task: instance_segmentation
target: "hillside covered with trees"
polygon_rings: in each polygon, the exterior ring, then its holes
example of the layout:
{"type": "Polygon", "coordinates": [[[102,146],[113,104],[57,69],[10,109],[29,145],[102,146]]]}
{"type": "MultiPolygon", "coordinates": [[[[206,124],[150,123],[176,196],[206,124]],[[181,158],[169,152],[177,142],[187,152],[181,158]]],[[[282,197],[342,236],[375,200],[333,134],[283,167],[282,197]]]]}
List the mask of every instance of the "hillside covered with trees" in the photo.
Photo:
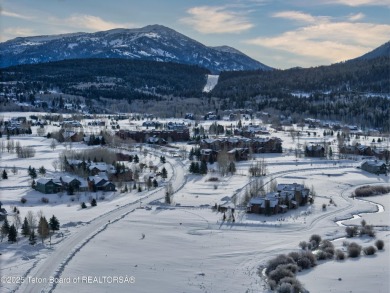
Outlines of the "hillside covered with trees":
{"type": "Polygon", "coordinates": [[[367,60],[353,60],[328,66],[323,66],[308,68],[294,68],[286,70],[260,71],[221,72],[218,84],[214,89],[212,95],[223,98],[244,98],[253,97],[260,94],[265,94],[299,92],[313,93],[316,92],[358,92],[381,93],[390,93],[390,87],[389,79],[390,73],[390,56],[384,56],[373,59],[367,60]]]}
{"type": "Polygon", "coordinates": [[[45,91],[51,89],[57,89],[66,94],[78,95],[93,99],[101,97],[112,99],[124,99],[128,100],[157,98],[163,95],[184,96],[200,96],[207,79],[208,70],[197,66],[185,65],[176,63],[117,59],[75,59],[30,65],[21,65],[1,69],[2,81],[18,81],[35,91],[40,90],[45,91]]]}
{"type": "Polygon", "coordinates": [[[297,117],[311,117],[321,119],[337,120],[348,123],[352,123],[367,127],[374,127],[386,131],[390,130],[390,100],[388,96],[390,92],[390,56],[384,56],[367,60],[353,60],[328,66],[323,66],[312,68],[294,68],[286,70],[230,72],[222,72],[218,84],[210,94],[221,99],[221,109],[239,108],[250,107],[259,111],[277,110],[287,116],[293,115],[297,117]]]}

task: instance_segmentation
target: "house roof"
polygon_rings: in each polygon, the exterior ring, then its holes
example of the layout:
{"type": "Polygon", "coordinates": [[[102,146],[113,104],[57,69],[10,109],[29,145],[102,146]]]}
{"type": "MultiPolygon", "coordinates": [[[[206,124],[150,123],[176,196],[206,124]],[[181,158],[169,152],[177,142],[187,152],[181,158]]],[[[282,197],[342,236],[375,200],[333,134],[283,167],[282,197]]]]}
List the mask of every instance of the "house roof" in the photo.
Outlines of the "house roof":
{"type": "Polygon", "coordinates": [[[78,179],[70,176],[62,176],[61,178],[63,182],[68,183],[69,183],[75,180],[79,181],[80,183],[82,182],[78,179]]]}
{"type": "Polygon", "coordinates": [[[107,176],[96,175],[94,176],[89,176],[88,179],[90,181],[94,181],[96,185],[104,185],[107,181],[108,183],[108,179],[107,176]]]}
{"type": "Polygon", "coordinates": [[[302,191],[304,189],[304,185],[302,184],[293,183],[291,184],[278,184],[277,186],[277,190],[280,191],[302,191]]]}
{"type": "Polygon", "coordinates": [[[59,179],[53,178],[40,178],[36,180],[36,184],[40,184],[45,185],[51,181],[55,184],[57,184],[61,185],[61,183],[59,179]]]}
{"type": "Polygon", "coordinates": [[[323,145],[311,143],[307,145],[306,148],[309,151],[320,151],[324,149],[323,145]]]}
{"type": "Polygon", "coordinates": [[[368,160],[366,161],[365,161],[361,164],[364,165],[368,165],[374,167],[381,167],[386,164],[382,161],[374,160],[368,160]]]}

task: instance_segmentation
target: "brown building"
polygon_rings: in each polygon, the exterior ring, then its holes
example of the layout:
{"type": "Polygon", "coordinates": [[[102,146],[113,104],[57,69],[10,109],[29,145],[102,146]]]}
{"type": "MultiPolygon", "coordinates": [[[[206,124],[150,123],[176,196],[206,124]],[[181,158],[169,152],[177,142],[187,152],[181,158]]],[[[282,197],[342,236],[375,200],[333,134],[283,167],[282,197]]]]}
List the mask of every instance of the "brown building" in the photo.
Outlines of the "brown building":
{"type": "Polygon", "coordinates": [[[184,128],[180,130],[157,130],[135,131],[129,131],[121,130],[115,133],[116,135],[123,139],[127,139],[129,138],[134,140],[139,143],[143,143],[148,142],[149,138],[153,137],[154,138],[158,139],[158,141],[175,142],[181,142],[190,140],[189,128],[184,128]]]}

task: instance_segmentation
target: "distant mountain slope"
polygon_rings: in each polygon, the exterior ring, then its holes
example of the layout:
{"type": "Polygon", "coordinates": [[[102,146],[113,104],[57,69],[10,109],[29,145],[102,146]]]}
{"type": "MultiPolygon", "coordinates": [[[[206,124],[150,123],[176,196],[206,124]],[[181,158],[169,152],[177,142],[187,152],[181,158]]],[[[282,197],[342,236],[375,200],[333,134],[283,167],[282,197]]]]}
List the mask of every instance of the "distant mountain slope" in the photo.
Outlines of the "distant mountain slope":
{"type": "Polygon", "coordinates": [[[186,97],[192,97],[201,96],[210,71],[197,66],[166,62],[161,62],[141,60],[107,59],[91,59],[76,59],[35,64],[19,65],[0,69],[1,80],[5,82],[10,81],[18,81],[22,87],[31,89],[36,92],[49,90],[53,88],[59,89],[63,93],[83,96],[87,98],[96,99],[101,97],[115,99],[124,99],[128,100],[139,99],[158,98],[163,95],[168,95],[186,97]]]}
{"type": "Polygon", "coordinates": [[[213,72],[244,70],[267,70],[271,68],[257,61],[234,49],[226,46],[213,48],[208,47],[169,28],[159,25],[152,25],[137,29],[116,29],[92,33],[78,33],[48,36],[23,37],[0,43],[0,66],[5,67],[22,64],[32,64],[70,59],[95,58],[117,58],[160,61],[196,65],[206,68],[213,72]]]}
{"type": "Polygon", "coordinates": [[[380,57],[390,57],[390,41],[386,43],[377,48],[372,51],[365,54],[353,60],[367,60],[374,59],[380,57]]]}

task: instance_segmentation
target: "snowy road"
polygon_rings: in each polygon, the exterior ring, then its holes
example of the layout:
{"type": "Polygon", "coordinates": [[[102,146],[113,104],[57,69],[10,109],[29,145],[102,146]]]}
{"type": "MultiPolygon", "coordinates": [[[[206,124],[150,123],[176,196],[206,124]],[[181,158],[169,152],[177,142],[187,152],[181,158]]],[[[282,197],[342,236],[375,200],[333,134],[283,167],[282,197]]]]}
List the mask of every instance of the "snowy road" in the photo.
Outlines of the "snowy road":
{"type": "MultiPolygon", "coordinates": [[[[44,259],[39,262],[31,270],[26,277],[25,282],[20,285],[14,292],[51,292],[55,288],[55,284],[50,282],[50,278],[56,278],[60,277],[63,270],[67,264],[79,250],[98,234],[110,227],[110,224],[114,223],[133,211],[140,206],[139,200],[126,204],[118,208],[108,212],[90,221],[87,225],[81,226],[74,232],[54,247],[54,250],[44,259]]],[[[174,171],[170,180],[175,191],[181,188],[185,183],[185,171],[182,163],[173,159],[167,159],[167,163],[171,165],[174,171]]],[[[141,200],[144,206],[156,200],[163,198],[165,194],[165,188],[163,187],[147,193],[141,200]]]]}

